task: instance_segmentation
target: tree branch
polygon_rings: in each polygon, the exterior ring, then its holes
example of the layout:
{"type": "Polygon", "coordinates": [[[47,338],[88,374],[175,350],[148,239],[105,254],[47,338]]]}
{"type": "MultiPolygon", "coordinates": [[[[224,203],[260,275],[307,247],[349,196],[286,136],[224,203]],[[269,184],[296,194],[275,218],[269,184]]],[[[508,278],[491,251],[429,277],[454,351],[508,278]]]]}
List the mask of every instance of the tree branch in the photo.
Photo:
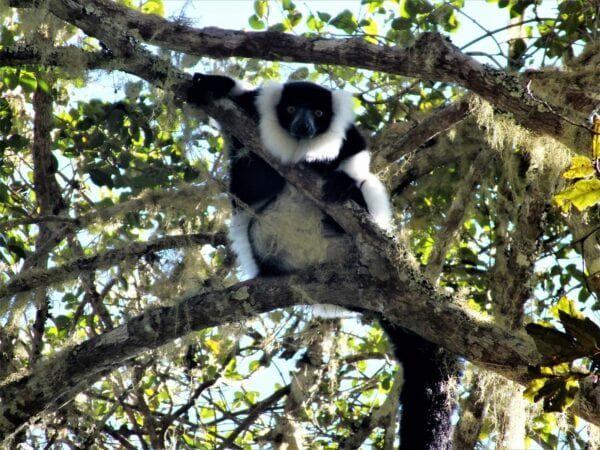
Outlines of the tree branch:
{"type": "Polygon", "coordinates": [[[386,163],[392,163],[411,152],[417,151],[422,146],[432,139],[456,125],[465,119],[469,114],[469,99],[463,99],[455,103],[435,110],[422,121],[407,130],[403,130],[399,133],[393,128],[401,124],[392,124],[386,128],[381,137],[377,139],[376,145],[379,149],[377,158],[384,158],[386,163]]]}
{"type": "Polygon", "coordinates": [[[78,47],[72,46],[42,49],[38,46],[31,44],[20,44],[15,46],[7,47],[0,49],[0,66],[7,66],[40,65],[61,67],[67,70],[75,68],[94,69],[109,69],[112,63],[111,59],[102,52],[87,52],[78,47]]]}
{"type": "Polygon", "coordinates": [[[495,154],[488,150],[479,153],[467,171],[462,182],[458,188],[451,205],[445,213],[445,219],[441,228],[437,234],[426,266],[424,272],[426,277],[433,282],[438,279],[443,270],[443,266],[447,254],[452,245],[458,240],[466,215],[467,210],[472,203],[475,190],[480,181],[487,172],[491,161],[493,162],[495,158],[495,154]]]}
{"type": "MultiPolygon", "coordinates": [[[[113,68],[137,75],[155,84],[172,83],[175,92],[182,96],[181,73],[173,70],[169,63],[140,47],[140,39],[162,47],[193,54],[218,58],[238,56],[277,60],[343,65],[386,72],[405,76],[456,83],[483,97],[500,110],[511,114],[518,123],[532,130],[553,136],[572,148],[586,148],[581,143],[588,139],[590,130],[585,121],[565,120],[568,114],[560,107],[550,104],[546,107],[532,97],[519,78],[483,65],[463,53],[442,36],[434,33],[424,33],[411,48],[388,47],[378,46],[357,38],[329,39],[317,36],[308,38],[275,32],[244,32],[214,28],[197,29],[153,15],[144,14],[106,0],[71,1],[51,0],[46,5],[52,13],[106,43],[119,57],[113,60],[113,68]]],[[[31,1],[11,0],[11,6],[20,7],[31,6],[31,1]]]]}
{"type": "Polygon", "coordinates": [[[407,292],[404,287],[395,283],[382,284],[357,272],[336,282],[336,289],[330,289],[325,282],[310,275],[251,280],[224,290],[212,291],[192,296],[171,307],[163,307],[148,311],[116,328],[86,341],[38,364],[35,371],[18,380],[6,383],[0,387],[0,440],[10,435],[34,416],[51,407],[59,407],[107,373],[146,351],[156,348],[190,332],[242,320],[273,309],[311,302],[337,304],[377,311],[386,311],[386,319],[405,327],[474,361],[512,372],[540,360],[530,338],[516,333],[509,333],[494,324],[476,320],[465,306],[440,301],[439,295],[433,294],[425,288],[420,291],[407,292]],[[454,323],[452,328],[447,327],[446,323],[454,323]]]}
{"type": "Polygon", "coordinates": [[[91,256],[76,259],[68,263],[47,270],[33,269],[18,274],[8,283],[0,288],[0,299],[33,289],[44,287],[69,280],[87,272],[107,268],[127,260],[136,259],[155,252],[171,248],[180,248],[200,244],[223,245],[227,244],[223,233],[210,234],[204,233],[199,234],[175,236],[168,236],[147,242],[137,242],[122,248],[111,250],[91,256]]]}
{"type": "MultiPolygon", "coordinates": [[[[532,97],[517,77],[481,64],[474,59],[464,54],[447,39],[437,33],[423,33],[411,48],[377,46],[359,38],[331,39],[316,36],[307,38],[279,32],[245,32],[215,28],[195,29],[178,22],[170,22],[157,16],[144,14],[108,0],[49,0],[46,4],[51,13],[106,43],[111,49],[132,57],[138,54],[133,50],[142,41],[184,53],[221,58],[234,56],[322,64],[345,65],[429,80],[434,80],[459,84],[489,101],[502,111],[510,113],[518,123],[528,128],[557,138],[572,148],[577,148],[575,140],[589,136],[589,129],[585,122],[575,126],[576,120],[565,120],[568,114],[562,112],[564,108],[548,103],[549,107],[545,107],[532,97]]],[[[12,0],[9,5],[17,7],[31,6],[31,1],[12,0]]],[[[130,69],[140,62],[131,60],[127,63],[130,69]]],[[[145,68],[152,71],[158,68],[153,64],[145,68]]],[[[157,57],[154,63],[161,64],[157,57]]],[[[156,78],[163,82],[167,79],[156,78]]]]}

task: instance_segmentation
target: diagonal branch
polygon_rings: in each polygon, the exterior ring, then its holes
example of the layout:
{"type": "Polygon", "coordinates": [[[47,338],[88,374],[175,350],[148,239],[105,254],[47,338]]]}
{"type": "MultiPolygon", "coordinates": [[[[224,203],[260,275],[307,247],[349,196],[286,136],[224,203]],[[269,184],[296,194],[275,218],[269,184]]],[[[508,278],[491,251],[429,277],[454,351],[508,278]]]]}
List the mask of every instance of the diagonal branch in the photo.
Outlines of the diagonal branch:
{"type": "Polygon", "coordinates": [[[375,145],[379,147],[377,158],[384,158],[387,164],[392,163],[412,152],[416,151],[422,146],[432,139],[463,121],[469,114],[469,98],[463,98],[455,103],[436,109],[422,121],[416,124],[407,130],[395,130],[400,124],[391,124],[377,141],[375,145]]]}

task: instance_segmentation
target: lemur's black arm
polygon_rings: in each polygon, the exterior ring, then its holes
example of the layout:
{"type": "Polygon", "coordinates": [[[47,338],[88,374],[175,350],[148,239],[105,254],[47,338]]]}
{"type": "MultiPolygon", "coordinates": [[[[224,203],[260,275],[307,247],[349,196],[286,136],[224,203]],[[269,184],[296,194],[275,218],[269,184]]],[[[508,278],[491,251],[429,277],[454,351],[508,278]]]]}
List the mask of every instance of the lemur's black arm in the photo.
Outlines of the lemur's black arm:
{"type": "MultiPolygon", "coordinates": [[[[232,196],[233,207],[238,207],[240,202],[244,205],[249,206],[255,205],[271,198],[279,193],[285,184],[285,180],[274,169],[255,154],[244,149],[244,145],[231,135],[229,149],[230,169],[229,167],[230,181],[229,189],[232,196]]],[[[223,98],[229,98],[255,120],[259,120],[255,103],[255,99],[258,94],[258,90],[248,90],[237,81],[227,76],[211,75],[196,73],[193,78],[193,84],[188,93],[188,101],[201,106],[223,98]]]]}
{"type": "Polygon", "coordinates": [[[241,83],[234,79],[227,76],[215,75],[208,75],[195,73],[193,77],[193,85],[188,91],[188,102],[194,103],[200,105],[205,105],[213,101],[221,99],[226,97],[230,99],[245,111],[249,115],[257,121],[257,112],[255,104],[255,99],[259,90],[246,89],[241,83]]]}

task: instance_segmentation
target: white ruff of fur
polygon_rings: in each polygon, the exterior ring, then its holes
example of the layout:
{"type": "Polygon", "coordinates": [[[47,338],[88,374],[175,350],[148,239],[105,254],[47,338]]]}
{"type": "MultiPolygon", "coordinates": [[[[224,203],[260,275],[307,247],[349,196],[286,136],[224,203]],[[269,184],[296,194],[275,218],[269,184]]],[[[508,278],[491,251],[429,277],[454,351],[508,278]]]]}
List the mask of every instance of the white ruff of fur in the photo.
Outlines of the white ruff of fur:
{"type": "Polygon", "coordinates": [[[233,250],[237,257],[238,264],[243,273],[250,279],[255,277],[259,274],[259,269],[255,261],[248,235],[248,228],[251,218],[251,213],[244,211],[239,211],[232,214],[229,229],[228,237],[231,242],[233,250]]]}
{"type": "Polygon", "coordinates": [[[269,82],[262,88],[256,100],[256,104],[260,118],[259,127],[262,141],[268,151],[285,164],[292,164],[303,161],[310,162],[332,160],[338,156],[345,134],[346,129],[351,125],[354,117],[351,94],[344,91],[332,91],[332,99],[334,116],[331,125],[326,132],[311,139],[296,140],[281,126],[277,117],[276,107],[281,98],[283,87],[281,83],[269,82]]]}
{"type": "Polygon", "coordinates": [[[370,172],[370,154],[366,149],[343,161],[338,168],[355,180],[360,188],[367,206],[368,211],[374,223],[384,230],[389,231],[392,227],[392,209],[388,194],[384,186],[378,178],[370,172]]]}

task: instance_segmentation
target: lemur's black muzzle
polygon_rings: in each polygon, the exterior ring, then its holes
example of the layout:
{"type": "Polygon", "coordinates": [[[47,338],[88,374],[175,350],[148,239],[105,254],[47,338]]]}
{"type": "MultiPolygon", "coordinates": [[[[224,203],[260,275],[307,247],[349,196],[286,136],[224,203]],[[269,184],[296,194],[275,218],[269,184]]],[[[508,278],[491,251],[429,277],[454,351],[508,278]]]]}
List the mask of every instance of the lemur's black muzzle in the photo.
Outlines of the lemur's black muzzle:
{"type": "Polygon", "coordinates": [[[316,135],[317,129],[314,118],[313,112],[308,109],[303,108],[299,108],[296,113],[290,125],[290,135],[296,139],[308,139],[312,138],[316,135]]]}

